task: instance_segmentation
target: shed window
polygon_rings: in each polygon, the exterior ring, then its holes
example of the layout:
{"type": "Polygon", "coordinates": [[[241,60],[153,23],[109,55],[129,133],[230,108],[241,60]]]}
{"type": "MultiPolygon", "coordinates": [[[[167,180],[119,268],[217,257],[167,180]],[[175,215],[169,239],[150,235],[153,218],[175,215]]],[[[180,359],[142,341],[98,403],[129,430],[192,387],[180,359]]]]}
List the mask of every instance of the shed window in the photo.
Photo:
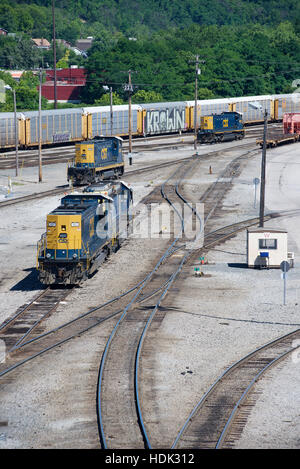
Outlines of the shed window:
{"type": "Polygon", "coordinates": [[[277,249],[277,239],[259,239],[259,249],[277,249]]]}

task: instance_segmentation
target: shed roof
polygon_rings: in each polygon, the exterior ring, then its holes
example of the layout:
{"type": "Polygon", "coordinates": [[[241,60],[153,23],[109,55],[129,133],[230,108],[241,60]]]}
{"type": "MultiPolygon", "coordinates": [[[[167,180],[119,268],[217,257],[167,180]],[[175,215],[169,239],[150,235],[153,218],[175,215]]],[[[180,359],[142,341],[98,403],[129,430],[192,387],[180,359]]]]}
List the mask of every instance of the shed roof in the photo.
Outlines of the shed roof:
{"type": "Polygon", "coordinates": [[[274,228],[262,227],[257,227],[255,228],[250,228],[246,231],[249,233],[264,233],[268,232],[273,233],[287,233],[287,230],[278,228],[279,229],[274,228]]]}

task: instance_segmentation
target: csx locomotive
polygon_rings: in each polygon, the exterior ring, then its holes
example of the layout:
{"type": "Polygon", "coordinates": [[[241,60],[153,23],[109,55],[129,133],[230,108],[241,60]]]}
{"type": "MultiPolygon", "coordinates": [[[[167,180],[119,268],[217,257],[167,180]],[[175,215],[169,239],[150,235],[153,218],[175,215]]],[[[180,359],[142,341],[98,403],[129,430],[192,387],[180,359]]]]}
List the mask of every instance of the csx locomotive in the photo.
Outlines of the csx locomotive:
{"type": "Polygon", "coordinates": [[[74,186],[99,182],[103,179],[107,178],[120,177],[124,172],[124,160],[122,150],[122,139],[118,137],[95,137],[95,138],[75,145],[75,161],[68,168],[68,173],[67,177],[69,182],[71,180],[74,186]]]}
{"type": "Polygon", "coordinates": [[[223,112],[222,114],[216,115],[205,116],[201,117],[200,128],[197,133],[197,140],[201,143],[216,143],[218,142],[235,140],[244,138],[245,134],[244,125],[241,114],[237,112],[223,112]]]}
{"type": "Polygon", "coordinates": [[[46,230],[38,244],[37,255],[37,266],[40,281],[46,285],[56,284],[71,285],[78,285],[97,269],[107,256],[118,249],[123,239],[127,237],[128,231],[132,217],[131,209],[132,205],[132,190],[123,182],[110,181],[102,183],[89,186],[81,193],[73,193],[62,198],[60,206],[47,215],[46,230]]]}

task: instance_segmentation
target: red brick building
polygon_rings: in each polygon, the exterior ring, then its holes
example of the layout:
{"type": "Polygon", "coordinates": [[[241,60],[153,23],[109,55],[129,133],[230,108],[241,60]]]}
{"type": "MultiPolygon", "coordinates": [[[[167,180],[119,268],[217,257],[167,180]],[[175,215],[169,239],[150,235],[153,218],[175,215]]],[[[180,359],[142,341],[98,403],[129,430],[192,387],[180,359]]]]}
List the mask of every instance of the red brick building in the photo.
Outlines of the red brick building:
{"type": "MultiPolygon", "coordinates": [[[[57,87],[56,85],[57,99],[58,102],[65,102],[76,103],[80,102],[80,92],[86,83],[85,68],[69,68],[67,69],[59,69],[56,71],[57,87]]],[[[54,101],[54,70],[46,70],[46,82],[42,86],[42,96],[51,102],[54,101]]]]}

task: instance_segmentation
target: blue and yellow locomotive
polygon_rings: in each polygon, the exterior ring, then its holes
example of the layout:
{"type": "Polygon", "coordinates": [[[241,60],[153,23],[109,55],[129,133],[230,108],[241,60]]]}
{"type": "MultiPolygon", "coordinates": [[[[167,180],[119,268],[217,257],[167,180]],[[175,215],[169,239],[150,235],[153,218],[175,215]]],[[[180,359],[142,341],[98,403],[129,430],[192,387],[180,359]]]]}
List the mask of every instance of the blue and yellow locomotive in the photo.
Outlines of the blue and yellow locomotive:
{"type": "Polygon", "coordinates": [[[85,141],[75,145],[75,160],[72,165],[68,167],[68,181],[71,180],[74,186],[84,184],[89,184],[99,182],[104,178],[120,177],[124,172],[124,160],[122,150],[122,139],[119,137],[95,137],[94,139],[85,141]]]}
{"type": "Polygon", "coordinates": [[[209,116],[205,116],[201,117],[200,126],[197,135],[197,140],[201,143],[216,143],[218,142],[235,140],[244,138],[245,134],[243,119],[241,114],[237,112],[224,112],[220,114],[214,114],[209,116]]]}
{"type": "Polygon", "coordinates": [[[39,278],[42,283],[48,285],[54,284],[73,285],[79,284],[95,271],[110,253],[118,249],[123,239],[127,238],[128,230],[132,216],[132,191],[125,183],[110,181],[106,183],[102,183],[89,186],[83,193],[74,193],[62,198],[61,205],[47,215],[46,230],[38,244],[37,263],[37,268],[39,272],[39,278]]]}

